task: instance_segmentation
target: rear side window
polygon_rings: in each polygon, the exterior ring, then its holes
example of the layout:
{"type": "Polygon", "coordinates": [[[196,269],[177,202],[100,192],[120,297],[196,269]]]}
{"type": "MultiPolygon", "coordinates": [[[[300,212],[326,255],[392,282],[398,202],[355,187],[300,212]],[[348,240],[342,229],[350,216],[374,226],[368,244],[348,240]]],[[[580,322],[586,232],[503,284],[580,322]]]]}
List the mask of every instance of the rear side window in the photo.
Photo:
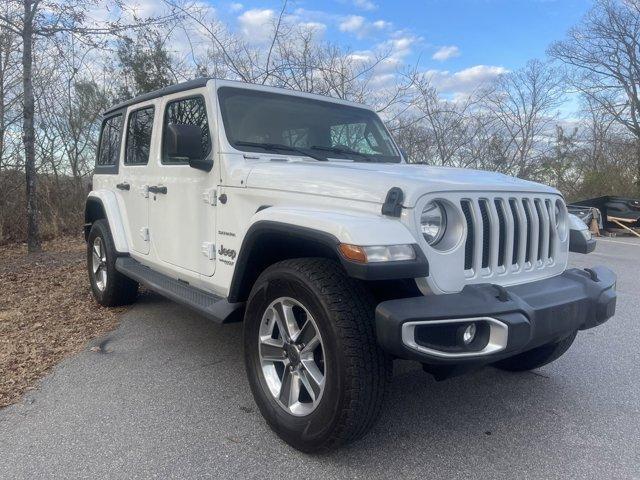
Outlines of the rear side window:
{"type": "Polygon", "coordinates": [[[125,164],[132,165],[146,165],[149,159],[155,107],[151,106],[134,111],[129,114],[127,129],[125,152],[125,164]]]}
{"type": "Polygon", "coordinates": [[[96,169],[103,169],[107,174],[106,170],[114,169],[113,173],[117,173],[117,167],[120,150],[120,146],[122,129],[122,115],[118,114],[107,119],[103,122],[100,138],[96,169]]]}
{"type": "MultiPolygon", "coordinates": [[[[209,153],[211,149],[211,139],[207,116],[205,100],[202,96],[181,99],[168,103],[165,111],[163,133],[168,125],[196,125],[202,130],[202,158],[205,158],[209,153]]],[[[183,159],[170,158],[163,151],[163,163],[184,163],[183,159]]]]}

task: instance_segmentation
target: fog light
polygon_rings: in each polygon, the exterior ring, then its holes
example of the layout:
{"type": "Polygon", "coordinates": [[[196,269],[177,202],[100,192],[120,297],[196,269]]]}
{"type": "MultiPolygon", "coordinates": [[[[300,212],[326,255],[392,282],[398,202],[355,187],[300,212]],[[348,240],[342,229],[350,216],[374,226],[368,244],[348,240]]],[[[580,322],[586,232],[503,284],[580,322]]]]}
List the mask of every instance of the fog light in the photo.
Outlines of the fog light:
{"type": "Polygon", "coordinates": [[[475,338],[476,334],[476,324],[474,323],[470,323],[464,330],[462,335],[462,339],[464,344],[467,345],[471,344],[475,338]]]}

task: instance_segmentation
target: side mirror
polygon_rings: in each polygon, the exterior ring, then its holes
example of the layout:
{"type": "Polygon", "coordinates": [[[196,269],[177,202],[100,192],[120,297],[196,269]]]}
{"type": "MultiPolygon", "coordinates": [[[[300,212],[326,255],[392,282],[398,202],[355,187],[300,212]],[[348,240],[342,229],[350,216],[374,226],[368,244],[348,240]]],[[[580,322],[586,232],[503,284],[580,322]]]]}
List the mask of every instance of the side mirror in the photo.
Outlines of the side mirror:
{"type": "Polygon", "coordinates": [[[188,162],[190,167],[209,172],[213,168],[213,161],[210,159],[202,159],[202,133],[201,128],[195,125],[169,124],[165,132],[164,145],[165,154],[173,160],[184,161],[188,162]]]}

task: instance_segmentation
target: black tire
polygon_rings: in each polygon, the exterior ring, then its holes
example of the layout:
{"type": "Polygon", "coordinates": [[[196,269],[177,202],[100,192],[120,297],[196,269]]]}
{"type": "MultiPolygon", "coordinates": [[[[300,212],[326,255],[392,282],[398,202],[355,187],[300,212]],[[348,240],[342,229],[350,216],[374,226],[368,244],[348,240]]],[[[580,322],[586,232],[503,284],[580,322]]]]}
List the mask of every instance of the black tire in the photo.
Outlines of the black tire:
{"type": "Polygon", "coordinates": [[[131,304],[136,300],[138,288],[138,283],[123,275],[115,269],[115,263],[117,256],[110,230],[107,222],[104,218],[94,222],[91,228],[87,241],[87,268],[92,292],[95,299],[100,305],[111,307],[131,304]],[[106,271],[106,280],[104,288],[99,287],[97,277],[93,270],[94,246],[96,239],[100,239],[104,248],[104,253],[106,256],[106,260],[101,267],[106,271]]]}
{"type": "Polygon", "coordinates": [[[369,291],[358,281],[348,277],[336,262],[320,258],[309,258],[282,261],[266,269],[257,280],[248,299],[244,325],[244,357],[249,382],[255,401],[268,424],[282,439],[295,448],[307,453],[327,451],[360,438],[372,427],[380,414],[391,370],[391,360],[377,345],[374,324],[375,303],[369,291]],[[314,411],[304,416],[294,416],[279,404],[267,385],[260,361],[258,341],[263,314],[271,303],[282,297],[290,297],[304,305],[314,319],[322,339],[326,362],[324,390],[314,411]]]}
{"type": "Polygon", "coordinates": [[[577,335],[577,331],[557,342],[546,344],[541,346],[495,363],[494,366],[503,370],[516,372],[527,371],[538,368],[554,361],[564,354],[570,347],[573,343],[577,335]]]}

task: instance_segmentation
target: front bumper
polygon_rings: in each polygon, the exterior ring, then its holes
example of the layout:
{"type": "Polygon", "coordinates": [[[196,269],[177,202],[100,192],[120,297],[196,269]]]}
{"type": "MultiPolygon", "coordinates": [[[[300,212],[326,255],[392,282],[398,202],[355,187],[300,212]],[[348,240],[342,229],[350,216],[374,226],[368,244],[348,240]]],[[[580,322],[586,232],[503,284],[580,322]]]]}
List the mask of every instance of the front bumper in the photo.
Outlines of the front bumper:
{"type": "Polygon", "coordinates": [[[504,288],[489,284],[468,285],[458,294],[424,296],[386,301],[379,304],[376,309],[376,331],[379,344],[389,353],[399,358],[414,360],[427,364],[479,364],[490,363],[563,338],[575,331],[592,328],[603,323],[614,315],[616,302],[616,275],[606,267],[596,267],[587,270],[569,269],[560,275],[544,280],[504,288]],[[439,352],[423,346],[419,340],[409,338],[414,332],[413,325],[432,326],[436,323],[459,322],[463,319],[478,320],[492,326],[498,326],[494,348],[488,348],[483,352],[439,352]]]}

